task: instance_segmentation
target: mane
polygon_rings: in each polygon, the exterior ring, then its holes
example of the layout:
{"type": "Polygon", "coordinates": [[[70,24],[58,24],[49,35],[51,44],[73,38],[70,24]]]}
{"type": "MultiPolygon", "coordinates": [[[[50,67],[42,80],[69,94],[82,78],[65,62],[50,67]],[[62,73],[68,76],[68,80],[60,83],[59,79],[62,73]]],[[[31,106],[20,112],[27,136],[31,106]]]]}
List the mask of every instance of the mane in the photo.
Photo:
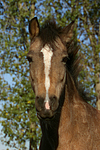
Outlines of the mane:
{"type": "MultiPolygon", "coordinates": [[[[78,77],[81,70],[82,66],[80,66],[80,63],[81,57],[77,54],[79,50],[79,47],[77,43],[76,37],[73,37],[73,38],[70,42],[66,44],[68,54],[68,58],[66,64],[66,68],[67,70],[70,74],[80,95],[84,101],[91,101],[92,98],[88,96],[88,94],[84,89],[82,84],[78,82],[78,77]]],[[[48,19],[42,26],[41,30],[40,28],[40,33],[39,35],[42,40],[43,44],[43,46],[46,44],[50,44],[50,45],[53,49],[54,51],[54,42],[56,39],[56,37],[60,37],[59,36],[62,32],[62,27],[57,26],[56,22],[53,20],[48,21],[48,19]]]]}
{"type": "Polygon", "coordinates": [[[77,47],[77,42],[74,41],[74,39],[68,43],[67,43],[66,47],[67,45],[68,53],[69,53],[68,58],[66,65],[66,68],[67,70],[70,74],[75,84],[76,88],[77,89],[79,94],[82,98],[83,100],[87,102],[92,100],[94,98],[91,96],[89,96],[89,94],[85,89],[83,86],[83,84],[78,81],[78,78],[80,73],[82,69],[82,66],[80,65],[80,61],[82,57],[78,55],[79,47],[78,45],[77,47]]]}
{"type": "Polygon", "coordinates": [[[56,37],[59,37],[60,32],[61,34],[61,30],[62,28],[58,26],[57,26],[56,22],[53,20],[51,20],[47,21],[49,20],[45,21],[43,25],[42,24],[42,28],[40,28],[40,34],[39,35],[41,38],[44,46],[46,44],[50,44],[53,49],[54,42],[56,39],[56,37]]]}

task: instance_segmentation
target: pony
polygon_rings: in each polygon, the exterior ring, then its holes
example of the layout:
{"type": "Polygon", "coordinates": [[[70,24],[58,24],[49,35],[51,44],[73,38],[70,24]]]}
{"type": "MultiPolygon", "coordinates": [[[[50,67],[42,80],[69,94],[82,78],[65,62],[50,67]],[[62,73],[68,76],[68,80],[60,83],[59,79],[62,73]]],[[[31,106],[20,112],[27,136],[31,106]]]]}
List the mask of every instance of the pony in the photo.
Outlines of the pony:
{"type": "Polygon", "coordinates": [[[40,29],[39,23],[36,17],[30,21],[29,25],[29,29],[31,40],[29,51],[27,55],[27,58],[29,62],[30,74],[32,88],[36,96],[35,101],[35,105],[37,113],[40,123],[42,134],[40,145],[40,150],[100,150],[100,112],[87,103],[86,98],[82,93],[78,87],[77,78],[80,69],[79,65],[80,57],[77,57],[77,53],[79,48],[76,45],[74,41],[74,30],[75,22],[73,21],[65,27],[60,27],[53,21],[46,21],[40,29]]]}

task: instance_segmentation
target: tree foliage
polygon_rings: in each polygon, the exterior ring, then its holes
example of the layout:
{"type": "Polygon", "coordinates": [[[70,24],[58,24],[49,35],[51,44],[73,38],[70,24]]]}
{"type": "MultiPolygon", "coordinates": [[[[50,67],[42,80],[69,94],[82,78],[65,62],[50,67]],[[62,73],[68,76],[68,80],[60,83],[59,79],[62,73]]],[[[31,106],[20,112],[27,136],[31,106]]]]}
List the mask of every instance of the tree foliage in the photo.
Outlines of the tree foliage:
{"type": "Polygon", "coordinates": [[[13,85],[9,85],[6,80],[2,79],[1,78],[2,83],[0,87],[1,89],[1,93],[0,98],[3,103],[1,112],[2,122],[3,129],[2,130],[4,133],[5,138],[3,140],[5,143],[17,148],[16,141],[20,144],[20,148],[24,148],[26,140],[31,139],[33,139],[34,144],[35,148],[39,140],[40,134],[34,103],[34,98],[35,96],[31,88],[31,86],[29,80],[29,72],[28,63],[26,59],[26,57],[28,50],[29,43],[28,24],[32,14],[33,14],[34,17],[34,5],[35,1],[29,1],[31,2],[25,1],[14,1],[10,0],[12,1],[2,1],[1,4],[1,15],[0,22],[1,28],[0,32],[1,38],[0,47],[1,59],[1,74],[5,74],[6,73],[10,74],[13,78],[12,77],[13,83],[13,85]]]}
{"type": "Polygon", "coordinates": [[[80,74],[79,80],[84,84],[85,89],[89,91],[94,98],[91,104],[95,104],[96,97],[95,86],[99,81],[100,67],[100,6],[100,2],[97,0],[94,1],[90,0],[83,0],[85,1],[79,0],[80,1],[74,0],[68,0],[64,1],[60,0],[59,1],[53,0],[19,0],[1,0],[0,5],[0,71],[1,75],[0,82],[0,99],[2,104],[1,115],[2,119],[1,123],[3,127],[2,131],[5,138],[2,139],[5,143],[15,148],[19,148],[16,143],[20,144],[20,148],[25,149],[26,140],[30,140],[30,142],[34,150],[36,150],[38,146],[38,142],[41,134],[37,117],[34,104],[34,100],[35,96],[31,88],[29,77],[29,70],[28,63],[26,57],[28,50],[30,40],[29,38],[28,27],[29,21],[32,17],[37,16],[41,25],[45,20],[47,18],[54,18],[59,25],[63,27],[76,18],[76,24],[75,29],[76,27],[77,36],[80,47],[80,52],[79,52],[82,56],[82,63],[83,69],[80,74]],[[5,78],[3,78],[3,75],[9,73],[12,77],[13,85],[9,84],[5,78]]]}

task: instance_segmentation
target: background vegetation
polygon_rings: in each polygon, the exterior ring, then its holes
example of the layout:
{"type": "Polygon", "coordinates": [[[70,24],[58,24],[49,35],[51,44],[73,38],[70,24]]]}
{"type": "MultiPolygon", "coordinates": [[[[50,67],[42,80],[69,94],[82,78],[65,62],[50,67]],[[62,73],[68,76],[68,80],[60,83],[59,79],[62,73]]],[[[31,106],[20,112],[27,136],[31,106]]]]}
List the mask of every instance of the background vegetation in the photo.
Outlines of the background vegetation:
{"type": "Polygon", "coordinates": [[[29,150],[37,150],[38,148],[39,142],[41,135],[39,124],[36,114],[34,104],[34,100],[35,96],[31,88],[29,77],[29,70],[28,63],[26,57],[28,50],[30,41],[28,28],[29,20],[36,16],[37,16],[41,25],[45,20],[46,18],[50,18],[54,17],[59,25],[63,27],[68,24],[77,17],[76,24],[77,38],[80,45],[80,49],[79,54],[83,55],[81,63],[83,67],[83,69],[80,74],[79,79],[85,88],[85,90],[89,92],[93,99],[90,103],[94,106],[96,106],[96,101],[97,99],[95,87],[100,81],[100,0],[39,0],[1,0],[0,3],[0,75],[0,95],[1,107],[0,111],[1,123],[3,127],[2,130],[4,137],[1,138],[2,142],[14,148],[19,149],[25,150],[25,144],[27,140],[30,142],[29,150]],[[5,75],[10,74],[13,84],[9,84],[9,81],[5,79],[5,75]]]}

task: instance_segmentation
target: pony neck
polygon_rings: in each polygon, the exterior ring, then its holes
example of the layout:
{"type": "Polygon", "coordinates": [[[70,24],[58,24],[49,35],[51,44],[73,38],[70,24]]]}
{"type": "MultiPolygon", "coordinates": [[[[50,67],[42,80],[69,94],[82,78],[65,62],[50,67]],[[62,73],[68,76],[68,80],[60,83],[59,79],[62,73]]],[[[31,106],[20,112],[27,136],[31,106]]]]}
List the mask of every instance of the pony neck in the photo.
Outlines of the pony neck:
{"type": "MultiPolygon", "coordinates": [[[[67,131],[69,132],[70,127],[71,123],[72,103],[73,105],[75,96],[72,92],[77,94],[77,89],[76,91],[75,85],[70,86],[69,88],[69,85],[71,84],[66,84],[64,88],[60,97],[59,102],[59,107],[57,112],[54,118],[50,120],[40,120],[40,123],[42,131],[42,136],[40,146],[40,150],[56,150],[56,149],[58,150],[59,145],[62,145],[62,142],[61,144],[58,142],[63,141],[65,141],[60,139],[62,138],[64,139],[63,135],[64,135],[63,133],[67,131]],[[70,87],[74,87],[73,89],[70,87]]],[[[71,80],[71,81],[73,85],[72,79],[71,80]]]]}
{"type": "MultiPolygon", "coordinates": [[[[73,131],[74,127],[73,129],[74,121],[73,123],[74,117],[73,119],[75,111],[74,110],[74,106],[78,105],[78,102],[79,104],[81,99],[76,88],[74,83],[73,81],[72,84],[74,84],[74,85],[71,86],[71,84],[70,84],[70,88],[68,83],[66,86],[65,91],[65,98],[61,111],[59,123],[58,133],[59,137],[59,143],[57,149],[58,150],[65,149],[64,145],[65,146],[66,145],[70,145],[71,140],[73,137],[73,131]]],[[[66,148],[67,150],[67,147],[66,148]]]]}
{"type": "Polygon", "coordinates": [[[58,128],[59,120],[58,122],[59,119],[56,120],[52,119],[53,120],[48,121],[50,120],[46,121],[40,120],[40,123],[42,131],[42,136],[40,146],[40,150],[56,150],[56,149],[58,145],[58,128]]]}

